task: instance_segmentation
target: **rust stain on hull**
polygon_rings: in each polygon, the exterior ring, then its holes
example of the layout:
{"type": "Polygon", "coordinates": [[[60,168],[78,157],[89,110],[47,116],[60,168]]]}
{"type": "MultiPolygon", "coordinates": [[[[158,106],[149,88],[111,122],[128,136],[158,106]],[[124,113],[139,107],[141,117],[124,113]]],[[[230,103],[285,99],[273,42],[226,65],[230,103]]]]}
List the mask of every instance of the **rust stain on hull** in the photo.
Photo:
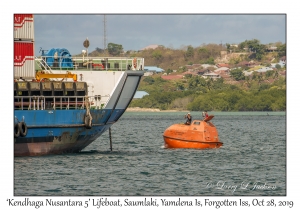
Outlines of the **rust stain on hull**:
{"type": "Polygon", "coordinates": [[[55,154],[72,153],[79,152],[87,145],[93,142],[95,140],[86,140],[84,141],[78,141],[74,143],[56,144],[51,142],[33,143],[27,143],[15,145],[15,156],[38,156],[51,154],[55,154]]]}
{"type": "Polygon", "coordinates": [[[61,136],[56,136],[52,137],[53,141],[45,142],[32,142],[20,143],[14,144],[14,151],[15,157],[22,156],[38,156],[55,154],[74,153],[80,152],[84,148],[98,138],[106,129],[98,130],[93,130],[97,135],[89,133],[83,128],[79,128],[71,135],[70,132],[63,132],[61,136]]]}

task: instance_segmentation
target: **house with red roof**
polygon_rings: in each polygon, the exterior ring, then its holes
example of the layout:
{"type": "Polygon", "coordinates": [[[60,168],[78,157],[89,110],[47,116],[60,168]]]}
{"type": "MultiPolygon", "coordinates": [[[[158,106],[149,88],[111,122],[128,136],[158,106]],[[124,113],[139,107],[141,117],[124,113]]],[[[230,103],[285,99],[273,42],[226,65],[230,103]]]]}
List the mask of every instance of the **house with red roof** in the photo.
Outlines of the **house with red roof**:
{"type": "Polygon", "coordinates": [[[286,62],[286,56],[284,56],[279,59],[281,60],[279,61],[286,62]]]}
{"type": "Polygon", "coordinates": [[[226,67],[230,68],[229,67],[229,64],[223,63],[220,63],[216,64],[217,68],[226,67]]]}

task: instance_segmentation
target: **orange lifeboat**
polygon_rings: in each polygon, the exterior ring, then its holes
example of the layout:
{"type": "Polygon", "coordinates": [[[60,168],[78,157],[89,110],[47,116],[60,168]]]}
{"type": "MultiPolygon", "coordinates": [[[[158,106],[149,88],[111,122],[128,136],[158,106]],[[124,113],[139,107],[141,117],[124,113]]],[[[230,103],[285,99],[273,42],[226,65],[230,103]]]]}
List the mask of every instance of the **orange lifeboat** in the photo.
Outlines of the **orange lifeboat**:
{"type": "Polygon", "coordinates": [[[182,124],[175,124],[166,129],[163,135],[165,144],[165,148],[183,148],[204,149],[209,149],[218,148],[224,144],[219,141],[218,132],[215,126],[209,121],[215,116],[211,115],[203,120],[194,120],[190,125],[182,124]]]}

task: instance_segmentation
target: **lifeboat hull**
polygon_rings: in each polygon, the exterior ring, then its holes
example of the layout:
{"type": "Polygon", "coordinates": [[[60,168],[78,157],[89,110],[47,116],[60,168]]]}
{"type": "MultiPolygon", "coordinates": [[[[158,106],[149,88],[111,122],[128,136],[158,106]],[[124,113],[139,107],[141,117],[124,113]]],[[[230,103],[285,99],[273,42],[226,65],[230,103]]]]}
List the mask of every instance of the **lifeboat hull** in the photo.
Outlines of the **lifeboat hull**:
{"type": "Polygon", "coordinates": [[[218,132],[214,124],[208,121],[204,120],[203,121],[199,120],[194,120],[190,125],[180,124],[175,124],[166,129],[163,135],[165,146],[165,148],[180,148],[203,149],[212,149],[222,147],[223,143],[219,141],[218,132]]]}
{"type": "Polygon", "coordinates": [[[208,142],[192,141],[176,139],[171,138],[167,137],[164,137],[165,144],[165,148],[184,148],[189,149],[187,148],[196,149],[213,149],[221,147],[224,144],[221,142],[208,142]]]}

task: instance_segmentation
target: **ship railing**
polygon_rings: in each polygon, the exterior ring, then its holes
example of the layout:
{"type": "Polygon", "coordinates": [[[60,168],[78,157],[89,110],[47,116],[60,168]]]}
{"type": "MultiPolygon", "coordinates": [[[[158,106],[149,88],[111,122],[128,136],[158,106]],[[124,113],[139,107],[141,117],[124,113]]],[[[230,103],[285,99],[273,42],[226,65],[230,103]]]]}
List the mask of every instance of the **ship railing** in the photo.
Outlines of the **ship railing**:
{"type": "MultiPolygon", "coordinates": [[[[48,73],[53,74],[53,71],[52,73],[51,68],[44,59],[40,59],[35,56],[35,61],[39,62],[38,63],[39,68],[37,69],[44,69],[42,70],[46,72],[44,73],[48,73]]],[[[56,78],[52,78],[55,79],[57,81],[59,80],[56,78]]]]}
{"type": "Polygon", "coordinates": [[[39,62],[39,64],[40,68],[44,68],[42,69],[47,70],[51,73],[52,73],[51,68],[44,59],[39,59],[39,58],[35,56],[35,60],[39,62]]]}
{"type": "Polygon", "coordinates": [[[124,71],[129,70],[140,71],[144,71],[144,58],[138,57],[77,57],[71,57],[59,56],[55,58],[55,60],[53,56],[40,56],[35,59],[39,64],[37,66],[37,70],[79,70],[102,71],[124,71]]]}
{"type": "MultiPolygon", "coordinates": [[[[40,110],[73,109],[86,109],[86,107],[89,103],[90,109],[103,109],[105,104],[106,103],[101,103],[101,97],[97,96],[14,96],[15,101],[14,102],[14,106],[15,110],[40,110]],[[88,103],[86,103],[86,99],[87,101],[88,103]]],[[[109,97],[107,96],[102,96],[102,98],[105,97],[109,97]]]]}

